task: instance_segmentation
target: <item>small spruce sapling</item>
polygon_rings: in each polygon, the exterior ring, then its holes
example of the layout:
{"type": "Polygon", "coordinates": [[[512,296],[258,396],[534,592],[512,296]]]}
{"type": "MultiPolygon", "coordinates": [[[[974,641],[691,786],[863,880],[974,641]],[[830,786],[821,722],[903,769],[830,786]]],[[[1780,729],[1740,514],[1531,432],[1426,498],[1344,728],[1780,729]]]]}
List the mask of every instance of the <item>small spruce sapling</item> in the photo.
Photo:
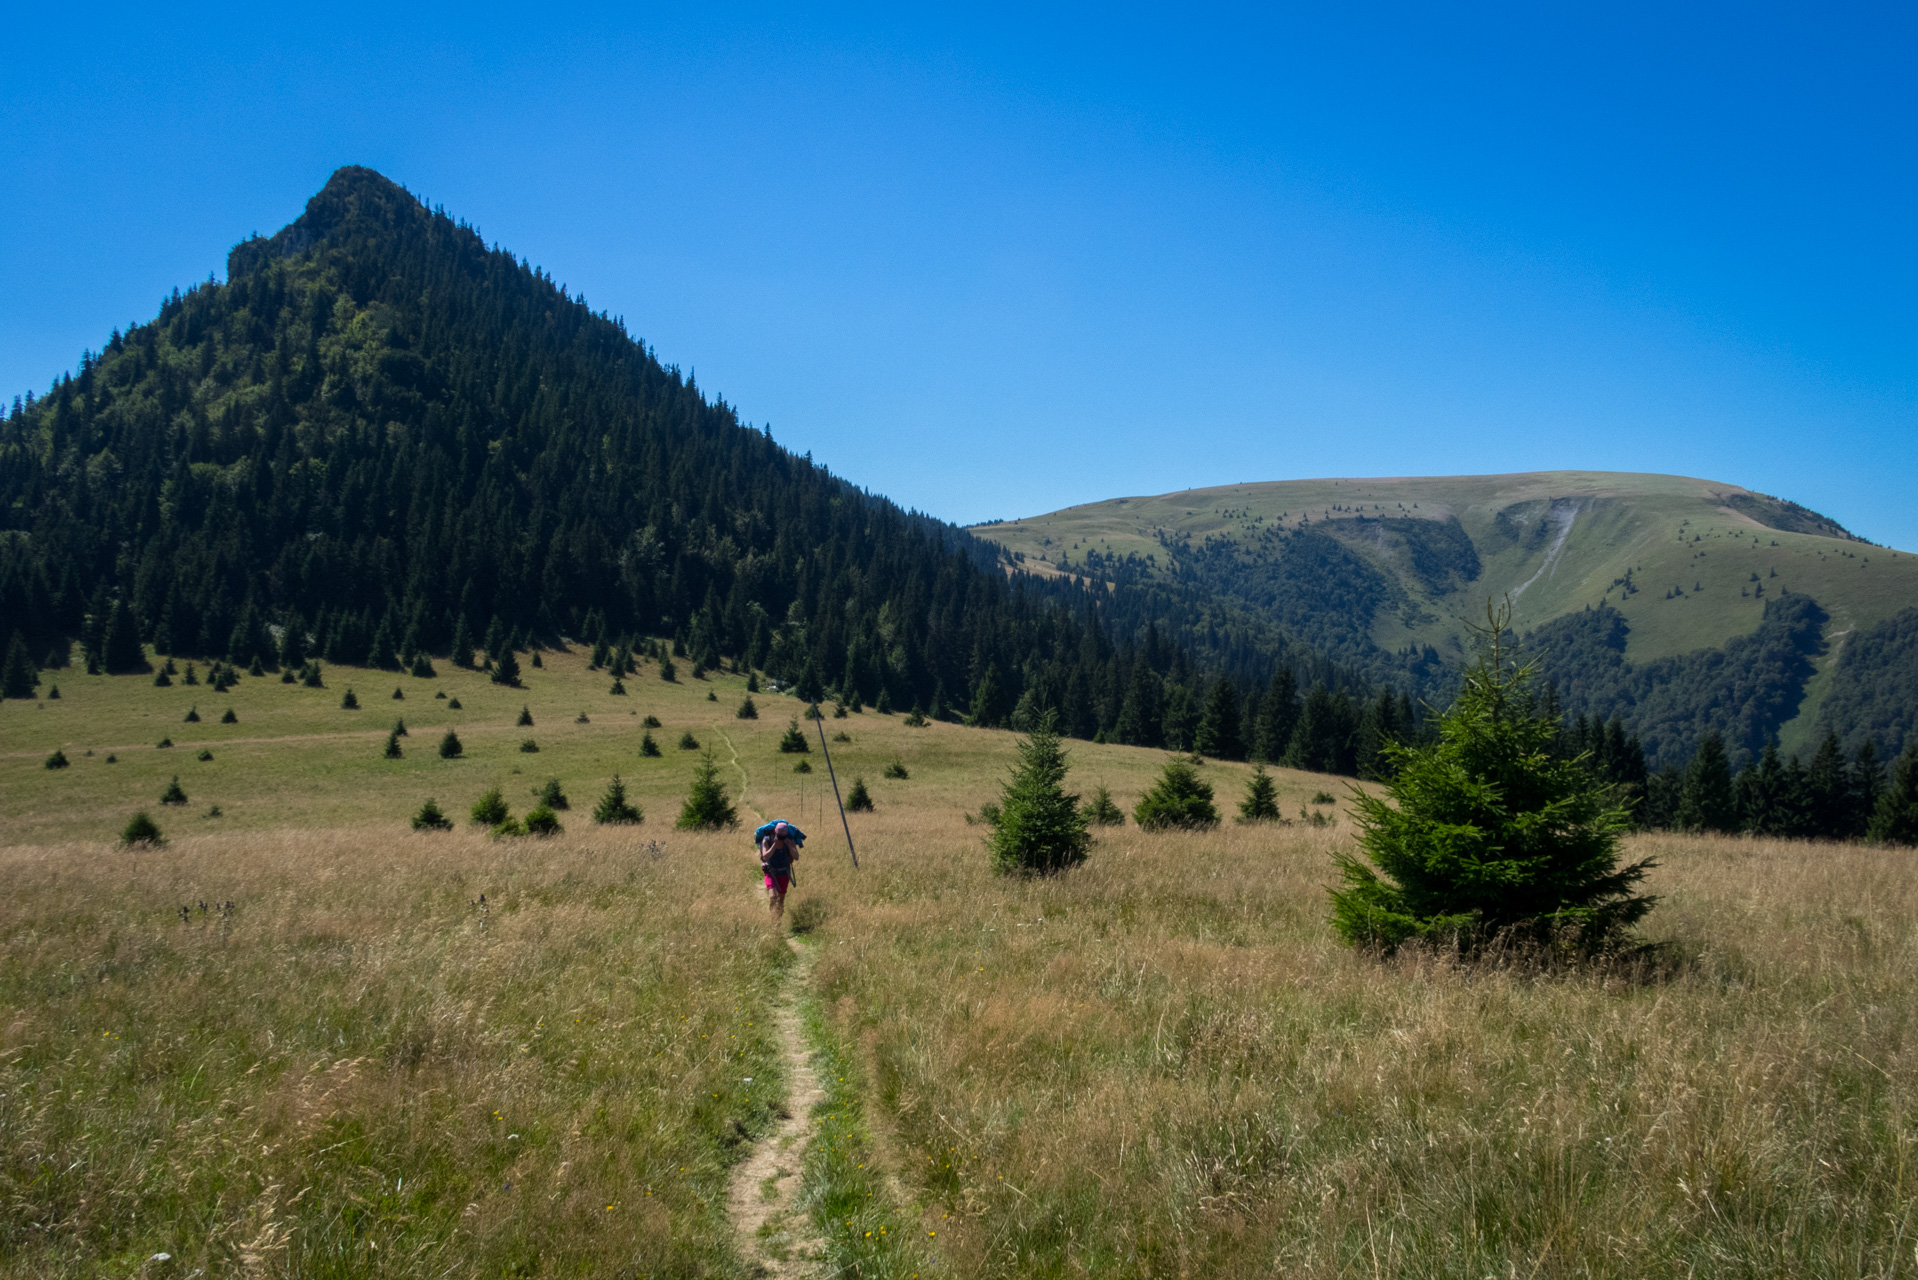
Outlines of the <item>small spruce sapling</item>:
{"type": "Polygon", "coordinates": [[[1079,796],[1066,792],[1062,785],[1069,765],[1056,728],[1056,716],[1049,710],[1030,733],[1017,743],[1018,758],[1004,784],[999,805],[980,807],[991,829],[986,841],[993,867],[1002,873],[1045,874],[1061,871],[1083,861],[1091,842],[1087,818],[1079,809],[1079,796]]]}
{"type": "Polygon", "coordinates": [[[490,678],[493,683],[511,687],[519,687],[521,683],[521,676],[518,662],[510,647],[502,650],[495,661],[493,671],[490,678]]]}
{"type": "Polygon", "coordinates": [[[641,722],[643,727],[649,729],[656,729],[662,727],[662,723],[656,715],[648,714],[641,722]]]}
{"type": "Polygon", "coordinates": [[[570,809],[570,803],[558,778],[550,778],[537,793],[539,803],[555,810],[570,809]]]}
{"type": "Polygon", "coordinates": [[[1123,826],[1126,816],[1113,799],[1108,788],[1101,783],[1094,791],[1083,807],[1083,812],[1090,826],[1123,826]]]}
{"type": "Polygon", "coordinates": [[[1220,817],[1214,803],[1214,788],[1200,777],[1193,757],[1177,756],[1167,761],[1157,782],[1144,795],[1134,809],[1133,818],[1143,830],[1156,831],[1172,828],[1188,830],[1208,830],[1219,825],[1220,817]]]}
{"type": "Polygon", "coordinates": [[[888,779],[905,780],[909,779],[910,773],[901,760],[895,758],[884,767],[883,776],[888,779]]]}
{"type": "Polygon", "coordinates": [[[131,816],[121,833],[121,844],[128,847],[137,846],[159,847],[166,845],[166,840],[158,826],[145,811],[139,811],[131,816]]]}
{"type": "Polygon", "coordinates": [[[677,676],[676,668],[669,655],[662,655],[660,662],[660,677],[662,681],[670,683],[676,682],[677,676]]]}
{"type": "Polygon", "coordinates": [[[339,704],[342,709],[358,709],[360,704],[352,688],[348,686],[339,704]]]}
{"type": "Polygon", "coordinates": [[[684,731],[678,743],[679,750],[699,750],[701,745],[690,729],[684,731]]]}
{"type": "Polygon", "coordinates": [[[62,749],[57,749],[44,760],[44,767],[49,770],[55,770],[68,768],[70,764],[62,749]]]}
{"type": "Polygon", "coordinates": [[[1239,806],[1239,822],[1245,824],[1280,821],[1281,816],[1276,801],[1276,784],[1263,765],[1258,765],[1248,782],[1245,795],[1239,806]]]}
{"type": "Polygon", "coordinates": [[[644,818],[642,810],[628,800],[623,781],[616,773],[595,807],[593,818],[595,823],[603,825],[631,825],[643,823],[644,818]]]}
{"type": "Polygon", "coordinates": [[[188,803],[188,795],[180,785],[178,775],[173,775],[170,783],[160,798],[160,803],[164,805],[182,806],[188,803]]]}
{"type": "Polygon", "coordinates": [[[416,831],[438,831],[451,830],[453,825],[437,804],[434,798],[428,797],[412,820],[412,828],[416,831]]]}
{"type": "Polygon", "coordinates": [[[392,700],[404,700],[404,693],[403,688],[396,686],[391,696],[392,700]]]}
{"type": "Polygon", "coordinates": [[[534,739],[528,738],[522,740],[519,746],[520,753],[538,753],[540,749],[537,743],[534,739]]]}
{"type": "Polygon", "coordinates": [[[646,758],[655,758],[661,756],[661,750],[657,742],[653,737],[650,731],[644,731],[642,737],[639,750],[640,756],[646,758]]]}
{"type": "Polygon", "coordinates": [[[455,731],[449,727],[439,743],[438,751],[441,759],[452,759],[459,758],[463,753],[463,746],[455,731]]]}
{"type": "Polygon", "coordinates": [[[758,720],[758,710],[752,698],[749,694],[736,710],[736,719],[758,720]]]}
{"type": "Polygon", "coordinates": [[[389,733],[383,752],[383,759],[402,759],[403,753],[399,740],[399,733],[397,729],[389,733]]]}
{"type": "Polygon", "coordinates": [[[874,812],[874,802],[862,776],[856,776],[846,798],[846,809],[852,812],[874,812]]]}
{"type": "Polygon", "coordinates": [[[611,686],[609,692],[610,696],[626,696],[627,692],[622,680],[616,676],[611,686]]]}
{"type": "Polygon", "coordinates": [[[237,715],[233,709],[229,707],[225,710],[220,719],[220,723],[228,725],[239,723],[237,715]]]}
{"type": "Polygon", "coordinates": [[[197,711],[197,705],[191,707],[183,718],[183,723],[199,723],[201,719],[197,711]]]}
{"type": "Polygon", "coordinates": [[[756,672],[749,670],[747,678],[747,693],[751,694],[760,693],[761,687],[756,672]]]}
{"type": "Polygon", "coordinates": [[[799,726],[797,717],[793,717],[789,722],[789,727],[779,742],[779,751],[783,753],[809,753],[809,744],[806,736],[799,726]]]}
{"type": "Polygon", "coordinates": [[[473,804],[470,810],[471,819],[475,824],[493,827],[507,820],[511,813],[500,787],[496,786],[483,793],[473,804]]]}
{"type": "Polygon", "coordinates": [[[544,804],[540,804],[528,812],[523,821],[525,833],[532,836],[541,837],[555,836],[563,833],[563,826],[553,809],[544,804]]]}
{"type": "Polygon", "coordinates": [[[524,704],[515,723],[516,727],[530,727],[534,725],[534,720],[530,713],[529,707],[524,704]]]}
{"type": "Polygon", "coordinates": [[[676,824],[681,830],[716,830],[737,825],[737,813],[719,776],[719,769],[711,749],[706,749],[694,770],[692,785],[676,824]]]}

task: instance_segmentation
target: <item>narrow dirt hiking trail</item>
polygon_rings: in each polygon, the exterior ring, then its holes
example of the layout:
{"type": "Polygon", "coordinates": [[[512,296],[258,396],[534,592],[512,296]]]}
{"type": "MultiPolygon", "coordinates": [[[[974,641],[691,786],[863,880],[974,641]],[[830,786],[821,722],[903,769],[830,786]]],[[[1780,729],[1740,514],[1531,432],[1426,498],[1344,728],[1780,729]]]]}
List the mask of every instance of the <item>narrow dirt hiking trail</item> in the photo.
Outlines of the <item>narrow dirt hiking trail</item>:
{"type": "Polygon", "coordinates": [[[739,1238],[740,1252],[757,1276],[793,1280],[815,1274],[825,1248],[811,1221],[799,1206],[801,1163],[812,1132],[812,1110],[826,1096],[809,1058],[796,997],[809,978],[812,962],[811,950],[788,938],[797,958],[774,1007],[774,1023],[790,1084],[778,1128],[755,1144],[751,1153],[733,1172],[729,1194],[729,1211],[739,1238]]]}

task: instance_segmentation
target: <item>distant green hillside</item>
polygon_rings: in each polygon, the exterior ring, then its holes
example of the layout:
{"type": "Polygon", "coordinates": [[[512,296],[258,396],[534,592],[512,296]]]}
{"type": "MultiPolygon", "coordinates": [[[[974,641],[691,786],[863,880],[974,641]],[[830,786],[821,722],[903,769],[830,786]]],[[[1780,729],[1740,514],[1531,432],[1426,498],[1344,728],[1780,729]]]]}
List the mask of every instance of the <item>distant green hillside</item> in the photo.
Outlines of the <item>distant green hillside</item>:
{"type": "Polygon", "coordinates": [[[1797,504],[1721,482],[1651,473],[1547,472],[1497,476],[1286,481],[1115,499],[974,530],[1006,547],[1028,572],[1112,581],[1167,580],[1229,598],[1333,659],[1376,678],[1432,690],[1431,670],[1461,660],[1488,598],[1512,597],[1517,628],[1534,634],[1571,710],[1620,717],[1646,737],[1655,759],[1686,756],[1699,733],[1716,727],[1754,751],[1775,731],[1789,750],[1805,748],[1827,723],[1853,741],[1868,733],[1889,751],[1912,732],[1918,697],[1910,672],[1918,645],[1918,557],[1872,545],[1797,504]]]}

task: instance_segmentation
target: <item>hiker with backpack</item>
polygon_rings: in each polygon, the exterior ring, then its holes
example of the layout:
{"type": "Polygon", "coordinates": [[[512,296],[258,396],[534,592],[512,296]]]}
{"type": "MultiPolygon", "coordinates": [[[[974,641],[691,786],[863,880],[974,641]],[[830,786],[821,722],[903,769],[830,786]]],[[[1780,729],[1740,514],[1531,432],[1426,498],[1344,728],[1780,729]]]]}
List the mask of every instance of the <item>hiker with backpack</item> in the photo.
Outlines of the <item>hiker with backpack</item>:
{"type": "Polygon", "coordinates": [[[761,866],[769,899],[769,907],[772,924],[777,928],[782,921],[785,897],[791,884],[796,883],[793,866],[806,837],[797,827],[783,820],[774,820],[759,827],[754,834],[758,846],[761,866]]]}

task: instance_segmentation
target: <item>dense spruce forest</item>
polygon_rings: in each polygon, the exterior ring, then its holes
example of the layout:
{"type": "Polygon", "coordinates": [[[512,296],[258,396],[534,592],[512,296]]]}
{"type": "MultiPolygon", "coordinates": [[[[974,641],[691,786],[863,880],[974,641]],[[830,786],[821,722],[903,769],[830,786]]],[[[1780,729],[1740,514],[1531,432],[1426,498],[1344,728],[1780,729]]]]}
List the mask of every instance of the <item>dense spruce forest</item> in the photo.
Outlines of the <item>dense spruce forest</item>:
{"type": "MultiPolygon", "coordinates": [[[[527,647],[584,643],[601,663],[753,667],[811,697],[1025,729],[1050,712],[1068,735],[1376,778],[1390,774],[1388,743],[1420,735],[1457,675],[1433,650],[1382,655],[1364,635],[1375,610],[1413,606],[1373,569],[1317,529],[1272,536],[1250,560],[1224,547],[1178,545],[1172,581],[1091,551],[1070,577],[1035,578],[1003,549],[866,492],[780,446],[546,276],[372,171],[342,168],[288,228],[233,249],[227,277],[166,298],[156,320],[116,333],[43,397],[17,399],[0,426],[0,619],[5,619],[4,696],[32,697],[42,668],[67,664],[76,642],[90,668],[147,671],[147,650],[259,672],[325,661],[393,668],[482,662],[510,679],[527,647]]],[[[1709,809],[1714,822],[1857,834],[1882,790],[1871,708],[1889,670],[1917,670],[1918,612],[1843,654],[1828,709],[1844,719],[1848,808],[1831,799],[1833,737],[1806,773],[1766,749],[1789,709],[1766,691],[1797,687],[1823,617],[1808,598],[1775,600],[1758,633],[1725,649],[1636,668],[1623,661],[1623,621],[1608,609],[1564,619],[1527,640],[1567,699],[1565,748],[1638,800],[1644,821],[1685,824],[1709,809]],[[1680,763],[1726,756],[1753,762],[1724,805],[1686,808],[1680,763]]],[[[1479,565],[1457,522],[1384,521],[1429,585],[1470,583],[1479,565]]]]}

